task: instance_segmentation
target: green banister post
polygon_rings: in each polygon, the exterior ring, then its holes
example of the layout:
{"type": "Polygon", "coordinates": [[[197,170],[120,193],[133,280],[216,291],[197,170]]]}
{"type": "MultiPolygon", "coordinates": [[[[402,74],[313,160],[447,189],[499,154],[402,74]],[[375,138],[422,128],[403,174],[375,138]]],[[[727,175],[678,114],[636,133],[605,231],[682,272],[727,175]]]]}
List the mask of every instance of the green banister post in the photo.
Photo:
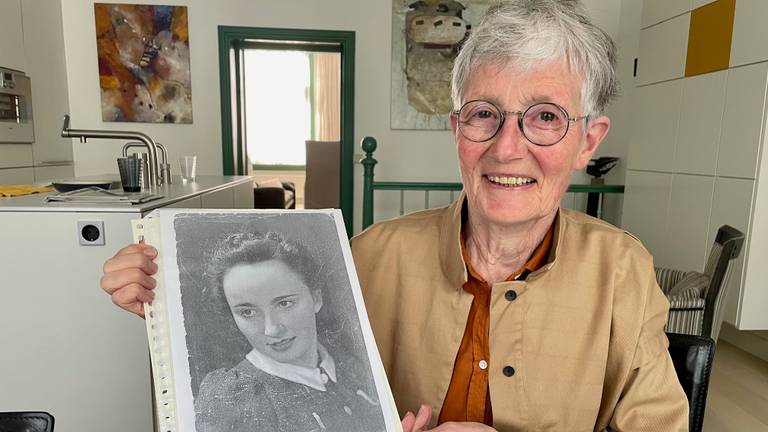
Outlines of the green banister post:
{"type": "Polygon", "coordinates": [[[364,230],[373,223],[373,190],[374,168],[378,161],[373,158],[373,153],[377,147],[377,142],[374,137],[366,136],[361,140],[361,148],[365,153],[365,157],[360,162],[363,166],[364,173],[363,196],[363,212],[362,229],[364,230]]]}

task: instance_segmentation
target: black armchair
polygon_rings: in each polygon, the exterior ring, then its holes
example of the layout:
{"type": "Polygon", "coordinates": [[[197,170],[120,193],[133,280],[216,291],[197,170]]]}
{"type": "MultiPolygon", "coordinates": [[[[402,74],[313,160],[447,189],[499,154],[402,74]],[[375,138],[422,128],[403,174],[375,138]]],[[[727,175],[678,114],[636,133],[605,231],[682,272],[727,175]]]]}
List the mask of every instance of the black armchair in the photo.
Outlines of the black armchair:
{"type": "Polygon", "coordinates": [[[54,417],[50,414],[46,412],[0,412],[0,432],[53,432],[54,421],[54,417]]]}
{"type": "Polygon", "coordinates": [[[280,182],[279,184],[271,185],[255,185],[253,190],[254,194],[254,208],[259,209],[295,209],[295,186],[293,182],[280,182]]]}
{"type": "Polygon", "coordinates": [[[666,333],[669,340],[669,351],[679,380],[688,398],[690,411],[689,418],[689,432],[698,432],[702,431],[709,382],[715,351],[715,343],[710,337],[706,337],[682,334],[666,333]]]}

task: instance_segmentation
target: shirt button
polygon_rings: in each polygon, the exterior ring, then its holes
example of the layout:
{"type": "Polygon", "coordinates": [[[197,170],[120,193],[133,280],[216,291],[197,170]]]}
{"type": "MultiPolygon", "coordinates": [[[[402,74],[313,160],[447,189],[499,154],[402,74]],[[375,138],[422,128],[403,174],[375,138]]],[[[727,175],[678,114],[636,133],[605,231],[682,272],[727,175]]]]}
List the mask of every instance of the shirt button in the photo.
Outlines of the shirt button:
{"type": "Polygon", "coordinates": [[[345,405],[343,408],[345,412],[349,415],[352,415],[352,411],[351,408],[345,405]]]}
{"type": "Polygon", "coordinates": [[[505,366],[503,369],[503,374],[508,377],[512,377],[515,373],[515,369],[513,367],[509,366],[505,366]]]}
{"type": "Polygon", "coordinates": [[[482,370],[483,370],[487,369],[488,365],[487,361],[483,360],[480,360],[478,364],[479,368],[482,370]]]}
{"type": "Polygon", "coordinates": [[[513,290],[507,290],[505,294],[505,299],[511,302],[512,301],[514,301],[517,297],[517,293],[513,290]]]}

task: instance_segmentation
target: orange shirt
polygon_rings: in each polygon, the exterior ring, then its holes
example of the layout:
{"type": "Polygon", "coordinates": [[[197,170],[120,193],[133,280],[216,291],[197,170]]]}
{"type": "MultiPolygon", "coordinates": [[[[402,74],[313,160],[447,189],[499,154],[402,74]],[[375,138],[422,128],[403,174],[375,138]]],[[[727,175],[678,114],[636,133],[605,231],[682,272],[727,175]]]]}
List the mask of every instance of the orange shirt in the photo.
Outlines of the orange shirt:
{"type": "MultiPolygon", "coordinates": [[[[493,421],[491,403],[488,390],[488,366],[490,357],[489,342],[490,286],[473,268],[469,262],[468,253],[464,245],[464,237],[462,231],[462,255],[468,271],[468,279],[462,288],[474,296],[468,316],[465,331],[455,360],[453,373],[439,417],[438,424],[450,421],[465,421],[483,423],[492,427],[493,421]]],[[[507,281],[515,280],[541,268],[547,261],[551,247],[555,224],[553,223],[543,239],[526,264],[508,277],[507,281]]],[[[511,292],[506,299],[514,301],[515,293],[511,292]]]]}

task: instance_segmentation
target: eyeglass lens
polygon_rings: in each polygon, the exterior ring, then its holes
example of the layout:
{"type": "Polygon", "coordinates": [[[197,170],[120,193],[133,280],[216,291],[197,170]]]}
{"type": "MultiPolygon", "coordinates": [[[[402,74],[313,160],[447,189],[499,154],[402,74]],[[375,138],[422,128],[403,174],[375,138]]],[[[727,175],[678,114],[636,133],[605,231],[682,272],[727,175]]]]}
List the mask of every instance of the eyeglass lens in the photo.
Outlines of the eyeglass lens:
{"type": "MultiPolygon", "coordinates": [[[[513,113],[506,113],[522,115],[522,133],[531,142],[538,145],[552,145],[560,141],[567,131],[569,124],[567,113],[558,105],[551,103],[541,103],[530,106],[523,114],[513,113]]],[[[487,141],[494,137],[500,128],[503,120],[502,112],[492,103],[485,101],[472,101],[465,104],[460,110],[458,116],[460,132],[468,139],[477,142],[487,141]]]]}

